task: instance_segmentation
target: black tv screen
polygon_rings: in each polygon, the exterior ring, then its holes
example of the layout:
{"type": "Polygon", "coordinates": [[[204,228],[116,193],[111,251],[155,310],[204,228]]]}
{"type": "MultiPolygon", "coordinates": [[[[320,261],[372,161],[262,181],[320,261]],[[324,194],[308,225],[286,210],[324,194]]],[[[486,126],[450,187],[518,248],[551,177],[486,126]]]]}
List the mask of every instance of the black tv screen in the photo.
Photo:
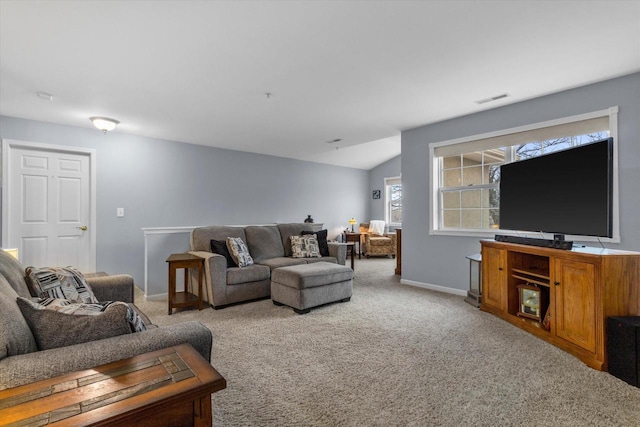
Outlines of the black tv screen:
{"type": "Polygon", "coordinates": [[[500,229],[529,231],[588,236],[612,237],[613,142],[612,138],[607,139],[533,158],[502,165],[500,175],[500,229]]]}

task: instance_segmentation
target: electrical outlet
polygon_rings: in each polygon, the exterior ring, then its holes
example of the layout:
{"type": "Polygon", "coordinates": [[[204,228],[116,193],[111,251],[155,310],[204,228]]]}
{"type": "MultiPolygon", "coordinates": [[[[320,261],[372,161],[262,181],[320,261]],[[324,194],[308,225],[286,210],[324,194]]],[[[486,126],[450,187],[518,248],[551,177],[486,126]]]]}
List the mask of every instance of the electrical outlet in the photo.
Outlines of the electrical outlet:
{"type": "Polygon", "coordinates": [[[117,208],[117,217],[124,217],[124,208],[117,208]]]}

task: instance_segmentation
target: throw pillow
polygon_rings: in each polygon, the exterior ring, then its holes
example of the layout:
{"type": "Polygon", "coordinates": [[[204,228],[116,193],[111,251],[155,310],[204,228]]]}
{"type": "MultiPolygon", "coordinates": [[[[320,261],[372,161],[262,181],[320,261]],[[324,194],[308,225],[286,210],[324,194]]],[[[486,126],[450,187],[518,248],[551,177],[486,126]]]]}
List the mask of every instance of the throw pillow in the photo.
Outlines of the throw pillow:
{"type": "Polygon", "coordinates": [[[217,254],[221,255],[225,257],[227,262],[227,268],[238,267],[234,260],[229,251],[227,246],[226,241],[214,240],[212,239],[210,242],[211,252],[217,254]]]}
{"type": "Polygon", "coordinates": [[[64,299],[79,303],[96,303],[98,302],[91,289],[81,272],[74,268],[70,267],[58,268],[47,267],[43,268],[28,267],[26,270],[27,280],[32,296],[42,298],[55,298],[64,299]]]}
{"type": "Polygon", "coordinates": [[[314,232],[315,231],[302,231],[300,235],[311,235],[315,234],[317,237],[320,252],[321,256],[326,257],[330,256],[327,236],[329,231],[325,229],[314,232]]]}
{"type": "Polygon", "coordinates": [[[18,296],[17,303],[35,338],[38,348],[42,350],[68,346],[131,333],[131,327],[127,318],[128,314],[128,306],[124,303],[81,304],[73,303],[65,300],[45,298],[46,299],[37,298],[33,301],[18,296]]]}
{"type": "Polygon", "coordinates": [[[321,257],[317,239],[315,235],[290,236],[292,251],[292,257],[298,258],[321,257]]]}
{"type": "Polygon", "coordinates": [[[245,243],[241,238],[227,237],[226,242],[228,248],[230,253],[238,267],[245,267],[253,264],[253,260],[245,243]]]}

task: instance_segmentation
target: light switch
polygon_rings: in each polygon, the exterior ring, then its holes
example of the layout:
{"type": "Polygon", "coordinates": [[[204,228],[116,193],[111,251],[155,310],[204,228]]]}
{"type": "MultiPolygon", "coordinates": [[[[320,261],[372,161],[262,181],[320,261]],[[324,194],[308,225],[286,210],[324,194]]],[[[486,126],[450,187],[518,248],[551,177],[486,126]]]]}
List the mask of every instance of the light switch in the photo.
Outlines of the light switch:
{"type": "Polygon", "coordinates": [[[117,217],[124,217],[124,208],[117,208],[117,217]]]}

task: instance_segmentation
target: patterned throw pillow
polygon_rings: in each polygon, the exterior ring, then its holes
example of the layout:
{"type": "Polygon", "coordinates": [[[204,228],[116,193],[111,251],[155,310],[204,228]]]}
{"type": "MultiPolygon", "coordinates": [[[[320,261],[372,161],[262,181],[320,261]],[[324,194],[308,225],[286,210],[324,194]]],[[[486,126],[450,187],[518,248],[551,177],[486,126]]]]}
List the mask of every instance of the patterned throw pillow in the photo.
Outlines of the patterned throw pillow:
{"type": "Polygon", "coordinates": [[[313,235],[290,236],[292,251],[292,257],[296,258],[300,258],[321,257],[317,238],[315,234],[313,235]]]}
{"type": "Polygon", "coordinates": [[[330,257],[328,242],[328,230],[326,229],[316,231],[302,231],[300,235],[311,235],[315,234],[317,238],[321,256],[326,257],[330,257]]]}
{"type": "Polygon", "coordinates": [[[109,302],[97,304],[78,304],[66,300],[46,298],[38,298],[28,299],[18,296],[17,303],[34,336],[39,349],[43,350],[67,346],[132,333],[131,321],[136,322],[130,317],[128,304],[120,302],[109,302]]]}
{"type": "Polygon", "coordinates": [[[53,298],[64,299],[79,303],[96,303],[98,302],[91,289],[81,272],[74,268],[70,267],[58,268],[47,267],[43,268],[28,267],[26,270],[27,281],[32,295],[41,298],[53,298]]]}
{"type": "Polygon", "coordinates": [[[252,258],[246,245],[242,239],[240,238],[227,237],[226,242],[230,253],[235,262],[239,267],[243,267],[251,265],[254,263],[252,258]]]}

